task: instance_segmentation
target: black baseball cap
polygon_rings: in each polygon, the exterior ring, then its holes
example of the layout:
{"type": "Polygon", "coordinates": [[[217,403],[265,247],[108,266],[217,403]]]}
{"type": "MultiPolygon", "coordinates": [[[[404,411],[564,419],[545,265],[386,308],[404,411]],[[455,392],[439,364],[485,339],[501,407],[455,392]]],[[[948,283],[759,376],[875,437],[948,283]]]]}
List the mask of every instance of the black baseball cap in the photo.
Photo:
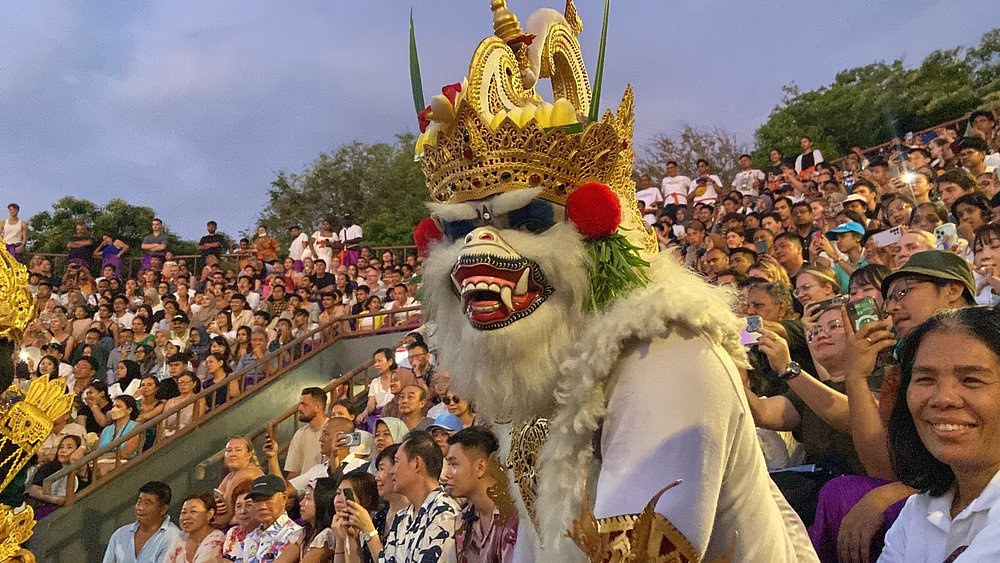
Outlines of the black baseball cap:
{"type": "Polygon", "coordinates": [[[258,500],[264,498],[269,498],[276,494],[285,492],[286,488],[285,480],[278,476],[269,474],[256,478],[252,483],[251,488],[247,496],[251,500],[258,500]]]}

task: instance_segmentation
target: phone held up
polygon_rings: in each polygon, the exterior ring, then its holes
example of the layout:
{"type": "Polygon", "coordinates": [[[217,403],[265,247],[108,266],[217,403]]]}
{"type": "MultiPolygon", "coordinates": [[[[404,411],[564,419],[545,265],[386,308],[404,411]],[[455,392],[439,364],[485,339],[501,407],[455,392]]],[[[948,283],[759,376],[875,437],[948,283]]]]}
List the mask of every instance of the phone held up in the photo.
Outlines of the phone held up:
{"type": "Polygon", "coordinates": [[[746,324],[745,328],[741,330],[740,337],[741,344],[748,347],[756,345],[762,336],[760,332],[763,326],[763,322],[761,317],[757,315],[751,315],[746,318],[746,324]]]}
{"type": "Polygon", "coordinates": [[[360,432],[354,432],[352,433],[339,433],[338,437],[344,440],[343,447],[352,447],[361,445],[361,436],[360,432]]]}

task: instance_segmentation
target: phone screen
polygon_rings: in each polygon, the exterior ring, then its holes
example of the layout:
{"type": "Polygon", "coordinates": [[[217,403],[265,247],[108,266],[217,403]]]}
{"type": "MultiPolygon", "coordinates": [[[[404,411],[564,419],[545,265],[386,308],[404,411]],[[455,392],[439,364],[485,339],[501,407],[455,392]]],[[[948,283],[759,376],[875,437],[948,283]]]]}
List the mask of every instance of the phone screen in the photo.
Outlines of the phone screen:
{"type": "Polygon", "coordinates": [[[881,313],[875,301],[872,297],[867,297],[859,301],[848,305],[848,314],[855,332],[868,323],[877,321],[881,319],[881,313]]]}

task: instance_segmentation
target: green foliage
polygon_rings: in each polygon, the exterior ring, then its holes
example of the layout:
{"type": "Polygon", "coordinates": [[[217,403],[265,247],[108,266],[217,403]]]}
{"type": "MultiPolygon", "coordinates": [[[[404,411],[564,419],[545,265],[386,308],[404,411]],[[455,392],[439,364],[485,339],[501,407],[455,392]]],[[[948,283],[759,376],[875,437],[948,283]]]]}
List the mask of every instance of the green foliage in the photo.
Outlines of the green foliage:
{"type": "MultiPolygon", "coordinates": [[[[33,252],[48,253],[65,253],[67,239],[74,235],[76,224],[81,222],[88,226],[90,234],[97,241],[103,233],[107,233],[126,242],[131,248],[128,255],[132,256],[141,255],[140,245],[143,238],[151,233],[151,223],[156,214],[152,208],[132,205],[121,199],[113,199],[102,207],[88,200],[66,196],[54,203],[51,211],[39,212],[29,219],[29,244],[33,252]]],[[[198,253],[196,242],[180,240],[165,224],[164,229],[168,236],[168,249],[178,255],[198,253]]]]}
{"type": "Polygon", "coordinates": [[[590,258],[590,274],[591,286],[590,291],[584,302],[584,309],[590,311],[601,310],[620,297],[647,285],[649,281],[646,271],[650,263],[642,258],[639,247],[632,244],[623,234],[617,232],[608,237],[587,240],[587,248],[590,258]]]}
{"type": "Polygon", "coordinates": [[[778,148],[787,156],[798,154],[800,138],[808,135],[828,159],[847,152],[854,146],[864,147],[877,145],[910,131],[918,131],[961,116],[978,107],[994,105],[1000,101],[1000,28],[984,35],[978,48],[965,50],[960,48],[936,51],[927,56],[918,68],[906,68],[902,61],[880,62],[839,72],[832,84],[805,93],[792,83],[784,88],[785,97],[772,112],[767,122],[756,131],[755,163],[764,164],[771,149],[778,148]]]}
{"type": "Polygon", "coordinates": [[[337,230],[345,213],[352,213],[364,230],[363,244],[375,246],[412,245],[412,228],[428,214],[423,204],[427,199],[426,183],[418,165],[413,159],[415,138],[409,134],[397,135],[395,143],[367,144],[356,142],[341,146],[332,153],[321,154],[312,164],[300,173],[279,172],[269,191],[269,202],[260,215],[260,223],[266,225],[271,233],[284,243],[289,243],[287,229],[293,225],[300,225],[306,234],[311,234],[324,218],[330,218],[337,230]]]}
{"type": "Polygon", "coordinates": [[[733,135],[720,128],[701,130],[687,124],[682,131],[674,135],[656,134],[651,141],[636,158],[635,171],[640,176],[647,175],[653,178],[663,178],[666,174],[666,163],[670,160],[676,161],[681,174],[694,178],[697,174],[696,163],[701,157],[709,161],[712,173],[718,174],[723,181],[723,186],[728,186],[739,169],[738,157],[749,151],[748,147],[738,142],[733,135]]]}

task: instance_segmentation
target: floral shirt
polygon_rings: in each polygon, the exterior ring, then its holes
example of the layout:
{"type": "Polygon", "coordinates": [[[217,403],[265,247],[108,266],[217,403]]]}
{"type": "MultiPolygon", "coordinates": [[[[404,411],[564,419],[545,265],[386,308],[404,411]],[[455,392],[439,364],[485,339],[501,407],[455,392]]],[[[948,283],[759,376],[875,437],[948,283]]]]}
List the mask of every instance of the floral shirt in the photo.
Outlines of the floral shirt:
{"type": "Polygon", "coordinates": [[[458,503],[439,486],[430,492],[417,511],[411,506],[399,512],[395,517],[385,542],[383,551],[379,558],[379,563],[434,563],[446,558],[447,554],[454,552],[454,536],[456,524],[456,517],[460,511],[458,503]]]}
{"type": "Polygon", "coordinates": [[[243,542],[247,535],[246,530],[241,526],[237,525],[230,528],[226,533],[223,548],[223,555],[227,560],[237,561],[243,559],[243,552],[242,550],[243,542]]]}
{"type": "Polygon", "coordinates": [[[272,525],[265,529],[257,528],[248,533],[242,544],[242,556],[241,561],[248,563],[259,563],[273,561],[288,547],[297,545],[301,538],[303,529],[283,512],[272,525]]]}
{"type": "Polygon", "coordinates": [[[494,508],[492,521],[488,529],[484,529],[475,507],[472,503],[466,503],[461,512],[456,518],[455,546],[457,551],[457,563],[511,563],[513,559],[514,546],[517,538],[518,524],[517,514],[512,515],[506,523],[501,525],[499,521],[500,515],[499,509],[494,508]]]}
{"type": "MultiPolygon", "coordinates": [[[[226,537],[220,530],[214,530],[205,537],[199,545],[194,555],[193,563],[219,563],[225,561],[222,555],[223,544],[226,537]]],[[[187,533],[181,533],[174,541],[168,549],[164,563],[187,563],[186,543],[188,538],[187,533]]]]}

